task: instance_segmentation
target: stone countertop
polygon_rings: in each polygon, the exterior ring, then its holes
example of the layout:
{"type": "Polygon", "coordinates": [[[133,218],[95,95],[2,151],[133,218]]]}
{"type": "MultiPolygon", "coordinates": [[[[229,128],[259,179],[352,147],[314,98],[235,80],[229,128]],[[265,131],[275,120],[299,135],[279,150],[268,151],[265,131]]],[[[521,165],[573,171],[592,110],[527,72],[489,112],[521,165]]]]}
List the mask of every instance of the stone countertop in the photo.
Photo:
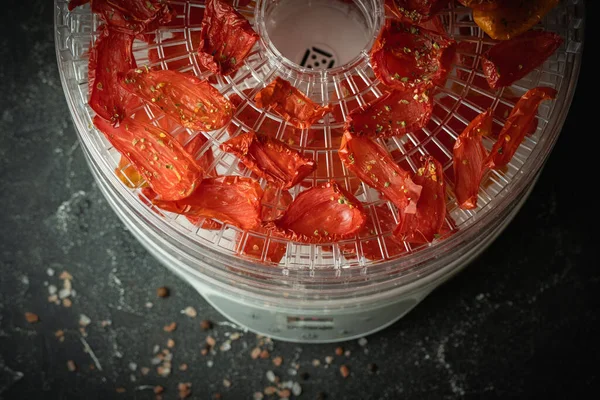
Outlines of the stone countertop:
{"type": "Polygon", "coordinates": [[[266,340],[233,328],[188,285],[180,280],[155,261],[127,231],[104,200],[87,167],[68,112],[57,71],[53,39],[52,2],[37,0],[25,8],[12,0],[3,5],[4,21],[0,36],[0,200],[0,399],[154,399],[153,386],[165,387],[164,399],[178,398],[178,382],[192,382],[192,399],[212,399],[219,392],[222,399],[249,399],[269,385],[270,370],[284,382],[300,384],[303,394],[298,398],[315,399],[321,391],[330,399],[411,399],[578,398],[598,386],[600,281],[596,227],[597,215],[590,191],[596,180],[595,147],[583,144],[595,135],[590,116],[593,83],[591,59],[584,60],[579,86],[563,132],[529,200],[506,230],[468,269],[437,290],[402,320],[362,342],[352,341],[340,345],[347,354],[335,355],[337,345],[300,345],[266,340]],[[171,338],[172,371],[168,377],[157,376],[154,351],[167,348],[171,338]],[[64,290],[66,272],[72,276],[69,301],[59,305],[48,301],[49,290],[64,290]],[[208,334],[217,341],[215,354],[200,354],[208,334]],[[268,358],[252,360],[251,353],[257,346],[268,351],[268,358]],[[206,333],[199,328],[201,319],[214,321],[214,328],[206,333]],[[158,298],[155,290],[164,285],[171,289],[170,297],[158,298]],[[25,320],[25,312],[38,314],[40,321],[32,325],[25,320]],[[199,314],[194,319],[180,312],[190,306],[199,314]],[[166,333],[162,327],[176,321],[177,330],[166,333]],[[350,377],[342,378],[338,369],[346,364],[350,377]],[[284,360],[279,367],[272,362],[279,355],[284,360]]]}

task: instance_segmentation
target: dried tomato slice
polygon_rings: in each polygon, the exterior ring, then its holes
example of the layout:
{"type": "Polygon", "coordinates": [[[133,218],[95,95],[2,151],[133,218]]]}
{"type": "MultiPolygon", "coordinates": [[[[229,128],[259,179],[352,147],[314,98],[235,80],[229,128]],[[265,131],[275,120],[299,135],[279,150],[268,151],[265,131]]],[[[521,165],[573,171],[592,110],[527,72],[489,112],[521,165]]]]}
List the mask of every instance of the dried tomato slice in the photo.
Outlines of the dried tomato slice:
{"type": "Polygon", "coordinates": [[[246,18],[239,13],[231,6],[219,0],[207,0],[206,7],[202,24],[201,39],[199,50],[199,58],[200,64],[212,72],[228,75],[238,70],[241,66],[259,37],[246,18]]]}
{"type": "Polygon", "coordinates": [[[121,32],[136,35],[148,30],[152,30],[169,22],[173,16],[173,12],[166,1],[162,0],[95,0],[91,2],[93,12],[101,15],[102,19],[112,28],[121,32]]]}
{"type": "Polygon", "coordinates": [[[115,170],[115,173],[120,180],[128,187],[132,189],[140,187],[147,185],[145,182],[144,178],[137,170],[134,166],[130,164],[129,160],[125,157],[121,156],[118,166],[115,170]]]}
{"type": "Polygon", "coordinates": [[[203,172],[197,164],[180,143],[163,130],[152,125],[140,123],[132,119],[123,122],[116,128],[100,117],[96,116],[93,121],[95,125],[121,154],[126,157],[133,166],[149,184],[153,191],[166,200],[178,200],[189,196],[200,182],[203,172]]]}
{"type": "Polygon", "coordinates": [[[277,77],[274,81],[260,91],[255,97],[256,105],[260,108],[266,108],[274,111],[295,127],[305,129],[309,127],[331,111],[331,106],[320,106],[314,102],[303,93],[284,79],[277,77]]]}
{"type": "Polygon", "coordinates": [[[90,0],[70,0],[68,4],[68,10],[71,11],[72,11],[77,7],[81,6],[90,2],[90,0]]]}
{"type": "Polygon", "coordinates": [[[406,91],[392,90],[374,101],[363,108],[353,110],[349,115],[346,121],[346,129],[351,133],[358,135],[365,135],[373,137],[383,137],[400,136],[423,128],[430,120],[433,110],[433,103],[427,93],[413,94],[406,91]]]}
{"type": "Polygon", "coordinates": [[[211,148],[209,148],[205,151],[202,154],[199,158],[197,158],[198,154],[204,146],[208,140],[205,136],[199,133],[186,143],[184,147],[187,152],[195,159],[200,168],[204,171],[205,175],[216,175],[215,169],[211,167],[214,161],[214,156],[211,148]]]}
{"type": "Polygon", "coordinates": [[[281,216],[292,202],[294,200],[288,190],[282,190],[275,186],[269,185],[264,189],[264,193],[261,202],[262,207],[261,216],[262,220],[266,222],[275,220],[281,216]]]}
{"type": "Polygon", "coordinates": [[[206,81],[177,71],[163,70],[154,70],[139,68],[128,71],[121,83],[122,87],[163,111],[174,120],[191,129],[208,131],[219,129],[226,125],[231,119],[233,111],[233,106],[219,91],[206,81]]]}
{"type": "Polygon", "coordinates": [[[448,0],[392,0],[394,10],[394,14],[400,18],[409,22],[416,23],[429,20],[448,4],[448,0]]]}
{"type": "Polygon", "coordinates": [[[459,207],[463,209],[473,209],[477,207],[477,201],[481,179],[486,169],[484,165],[487,158],[488,154],[482,143],[482,137],[491,135],[492,125],[492,111],[488,110],[478,115],[465,129],[458,137],[453,148],[453,162],[455,186],[454,189],[459,207]]]}
{"type": "Polygon", "coordinates": [[[138,103],[136,98],[120,87],[118,75],[136,67],[135,60],[133,56],[132,47],[134,36],[114,31],[104,26],[98,28],[100,34],[89,54],[88,77],[90,93],[89,105],[98,115],[116,125],[125,118],[138,103]]]}
{"type": "Polygon", "coordinates": [[[215,178],[208,178],[203,180],[191,195],[178,201],[167,201],[163,199],[152,201],[155,205],[165,210],[191,217],[202,217],[216,220],[233,225],[245,230],[253,230],[259,228],[261,223],[260,215],[261,211],[260,201],[263,195],[263,191],[257,181],[250,178],[235,176],[222,176],[215,178]]]}
{"type": "Polygon", "coordinates": [[[304,157],[297,151],[292,149],[279,140],[250,131],[239,135],[230,139],[221,145],[221,149],[226,152],[236,155],[251,170],[259,176],[285,189],[288,189],[297,184],[316,169],[316,163],[310,158],[304,157]]]}
{"type": "Polygon", "coordinates": [[[419,92],[433,85],[442,84],[445,80],[451,68],[451,64],[456,50],[456,42],[446,35],[404,22],[393,20],[388,20],[371,51],[371,60],[375,75],[387,86],[403,90],[412,90],[419,92]]]}
{"type": "Polygon", "coordinates": [[[493,39],[502,40],[507,40],[517,36],[527,31],[536,24],[552,9],[559,3],[559,0],[531,0],[527,1],[513,0],[508,0],[495,9],[473,9],[473,19],[479,27],[493,39]]]}
{"type": "Polygon", "coordinates": [[[334,182],[330,182],[320,186],[313,187],[299,194],[281,218],[273,222],[267,223],[266,227],[276,234],[298,242],[307,243],[320,243],[333,242],[351,237],[361,230],[367,220],[361,203],[351,194],[334,182]]]}
{"type": "Polygon", "coordinates": [[[558,49],[564,40],[556,33],[540,31],[529,31],[512,39],[501,42],[495,45],[485,53],[482,59],[482,67],[489,85],[493,88],[508,86],[527,75],[534,69],[540,65],[558,49]]]}
{"type": "Polygon", "coordinates": [[[409,173],[396,164],[386,150],[372,140],[366,137],[353,136],[349,132],[345,132],[338,154],[348,170],[355,174],[361,180],[370,186],[380,191],[403,213],[415,214],[417,207],[417,202],[421,193],[421,187],[413,182],[409,173]]]}
{"type": "Polygon", "coordinates": [[[509,163],[525,136],[537,127],[536,115],[540,104],[545,100],[551,100],[555,98],[558,92],[555,89],[547,87],[537,87],[530,90],[522,96],[513,109],[506,122],[485,163],[486,167],[493,169],[501,168],[509,163]]]}
{"type": "Polygon", "coordinates": [[[446,215],[446,190],[442,165],[432,157],[430,156],[424,158],[424,166],[418,170],[413,179],[416,184],[422,186],[422,191],[417,204],[417,209],[415,214],[405,214],[394,232],[394,236],[400,240],[406,241],[410,243],[419,244],[432,242],[439,233],[445,221],[446,215]]]}

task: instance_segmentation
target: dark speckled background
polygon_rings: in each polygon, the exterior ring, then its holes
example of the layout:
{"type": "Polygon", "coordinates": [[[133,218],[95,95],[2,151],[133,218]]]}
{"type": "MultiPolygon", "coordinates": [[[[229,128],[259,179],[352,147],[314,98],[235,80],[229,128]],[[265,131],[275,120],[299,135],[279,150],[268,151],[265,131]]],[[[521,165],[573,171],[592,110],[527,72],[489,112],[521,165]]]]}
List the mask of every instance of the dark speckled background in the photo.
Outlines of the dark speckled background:
{"type": "MultiPolygon", "coordinates": [[[[597,134],[592,125],[593,79],[590,41],[573,107],[560,139],[529,201],[501,237],[470,268],[436,291],[404,319],[370,338],[363,348],[355,341],[342,344],[352,354],[335,358],[330,368],[312,366],[312,360],[333,356],[336,345],[301,345],[273,342],[270,356],[281,355],[285,363],[277,368],[268,360],[251,360],[249,353],[258,341],[254,334],[247,333],[231,343],[231,349],[206,356],[199,354],[206,335],[199,327],[200,318],[224,321],[192,288],[171,274],[147,254],[122,225],[102,197],[87,168],[64,99],[55,61],[51,0],[23,2],[3,1],[0,47],[0,399],[99,399],[120,398],[153,399],[151,385],[165,386],[165,399],[177,398],[177,382],[192,382],[193,399],[210,399],[218,391],[224,399],[249,399],[268,384],[265,372],[271,368],[284,381],[300,382],[303,392],[300,398],[313,399],[322,391],[331,399],[423,399],[590,398],[583,394],[598,387],[600,279],[597,237],[597,200],[590,190],[597,181],[597,155],[590,143],[597,134]],[[158,377],[154,369],[145,377],[139,368],[150,367],[154,344],[164,347],[168,338],[173,338],[173,373],[168,378],[158,377]],[[73,277],[72,308],[48,303],[48,285],[61,285],[58,275],[66,269],[73,277]],[[92,358],[85,350],[77,324],[82,313],[92,319],[85,338],[102,369],[91,370],[92,358]],[[288,370],[294,361],[311,376],[306,381],[288,370]],[[157,299],[155,289],[163,284],[173,289],[170,298],[157,299]],[[42,321],[32,325],[24,320],[25,311],[37,313],[42,321]],[[187,306],[195,307],[199,315],[194,320],[179,312],[187,306]],[[342,363],[350,367],[351,375],[343,380],[337,370],[342,363]],[[175,332],[167,333],[161,328],[173,320],[179,324],[175,332]],[[367,364],[376,362],[380,371],[369,374],[367,364]],[[55,330],[65,330],[64,343],[56,339],[55,330]],[[68,372],[67,360],[76,362],[77,372],[68,372]],[[181,362],[189,364],[186,372],[177,370],[181,362]],[[112,320],[111,326],[101,327],[102,320],[112,320]],[[224,378],[231,380],[231,387],[224,388],[224,378]],[[125,387],[125,393],[116,394],[116,387],[125,387]],[[48,267],[56,273],[49,277],[48,267]]],[[[218,324],[211,333],[220,345],[236,329],[218,324]]]]}

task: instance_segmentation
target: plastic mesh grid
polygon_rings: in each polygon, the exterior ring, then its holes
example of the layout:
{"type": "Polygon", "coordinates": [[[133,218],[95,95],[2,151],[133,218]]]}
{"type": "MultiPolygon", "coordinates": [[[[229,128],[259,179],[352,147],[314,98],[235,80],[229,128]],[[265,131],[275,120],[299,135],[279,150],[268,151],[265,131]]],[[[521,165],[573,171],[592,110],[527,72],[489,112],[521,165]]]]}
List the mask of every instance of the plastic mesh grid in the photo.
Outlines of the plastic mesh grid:
{"type": "MultiPolygon", "coordinates": [[[[236,94],[242,98],[230,126],[214,132],[195,132],[167,121],[165,116],[147,106],[141,106],[135,113],[144,113],[152,123],[167,126],[174,136],[184,135],[185,141],[200,133],[209,140],[195,156],[200,157],[210,149],[214,155],[213,166],[217,174],[251,176],[251,172],[241,165],[235,157],[218,149],[219,144],[242,131],[253,130],[259,131],[265,122],[278,126],[277,137],[301,152],[314,158],[320,167],[303,182],[290,190],[293,196],[306,189],[333,179],[342,184],[362,201],[372,224],[372,229],[356,238],[333,244],[307,245],[290,242],[258,232],[244,232],[230,225],[222,225],[217,231],[200,228],[202,221],[195,225],[182,216],[156,210],[158,215],[170,221],[180,232],[200,245],[219,249],[222,253],[244,257],[241,253],[249,239],[262,247],[261,262],[269,264],[268,254],[270,249],[285,247],[285,254],[280,264],[284,272],[288,269],[363,268],[373,263],[400,258],[418,250],[407,243],[399,246],[390,240],[391,232],[390,224],[384,224],[384,218],[395,218],[394,206],[347,171],[337,155],[343,122],[349,111],[380,96],[383,91],[374,77],[367,58],[350,73],[335,76],[325,82],[312,78],[291,80],[292,84],[320,103],[330,103],[336,111],[308,129],[295,131],[276,115],[256,107],[252,100],[255,94],[283,71],[276,69],[257,44],[242,68],[232,77],[217,77],[201,70],[196,57],[197,36],[201,28],[203,1],[172,1],[178,16],[166,27],[161,27],[154,35],[154,43],[135,40],[134,53],[138,64],[189,72],[212,81],[219,90],[228,96],[236,94]],[[237,116],[249,106],[258,115],[252,126],[245,125],[237,116]]],[[[490,107],[496,110],[494,124],[501,127],[517,99],[530,88],[541,85],[563,90],[565,71],[573,56],[580,51],[576,16],[574,10],[577,0],[565,2],[542,21],[545,29],[559,33],[566,40],[560,49],[539,68],[509,88],[491,91],[485,82],[479,63],[480,56],[493,44],[474,23],[469,10],[452,1],[440,15],[448,33],[456,40],[467,44],[459,46],[457,59],[445,87],[440,87],[434,97],[434,115],[425,129],[402,136],[379,141],[402,167],[416,172],[420,155],[431,154],[444,165],[448,188],[453,188],[452,163],[452,149],[455,139],[475,115],[490,107]]],[[[100,21],[86,6],[69,13],[66,8],[67,1],[57,0],[57,29],[61,49],[69,52],[70,65],[69,78],[76,82],[77,90],[69,93],[81,106],[81,114],[90,127],[94,113],[87,105],[87,51],[92,44],[100,21]]],[[[474,223],[494,206],[494,199],[504,194],[503,189],[519,174],[524,163],[537,146],[549,124],[557,102],[544,102],[538,113],[539,124],[537,131],[523,142],[510,164],[503,170],[489,172],[482,181],[477,210],[459,210],[451,191],[448,191],[448,210],[458,229],[474,223]]],[[[87,134],[108,168],[116,170],[121,156],[97,130],[90,128],[87,134]]],[[[251,2],[247,7],[237,7],[252,22],[255,2],[251,2]]],[[[493,140],[486,137],[484,144],[488,150],[493,146],[493,140]]],[[[274,202],[264,207],[276,207],[279,194],[274,202]]],[[[142,199],[138,206],[148,207],[142,199]]]]}

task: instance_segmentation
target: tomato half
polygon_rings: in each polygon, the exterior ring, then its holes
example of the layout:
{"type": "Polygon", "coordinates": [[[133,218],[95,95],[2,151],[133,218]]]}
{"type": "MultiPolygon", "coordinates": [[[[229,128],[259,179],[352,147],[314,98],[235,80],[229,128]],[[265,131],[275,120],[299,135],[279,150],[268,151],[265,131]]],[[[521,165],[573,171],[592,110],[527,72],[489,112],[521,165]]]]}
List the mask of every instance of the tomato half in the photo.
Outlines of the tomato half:
{"type": "Polygon", "coordinates": [[[93,12],[100,15],[105,22],[113,29],[126,33],[134,35],[158,28],[158,27],[167,23],[172,19],[174,13],[166,1],[162,0],[93,0],[91,4],[93,12]]]}
{"type": "Polygon", "coordinates": [[[255,102],[258,107],[272,110],[294,126],[298,128],[304,129],[308,128],[320,119],[325,115],[331,112],[331,106],[321,106],[317,104],[287,81],[278,76],[274,81],[260,91],[255,97],[255,102]]]}
{"type": "Polygon", "coordinates": [[[383,193],[387,199],[394,203],[401,213],[415,213],[417,202],[421,193],[421,187],[413,182],[409,173],[396,164],[386,150],[369,138],[351,135],[349,132],[345,132],[338,154],[348,170],[355,174],[362,181],[383,193]]]}
{"type": "Polygon", "coordinates": [[[177,71],[165,70],[155,70],[139,68],[128,71],[121,83],[122,87],[131,93],[138,96],[153,106],[160,109],[173,119],[188,128],[196,130],[210,131],[222,128],[230,121],[233,113],[233,105],[219,91],[206,81],[177,71]]]}
{"type": "Polygon", "coordinates": [[[393,3],[394,14],[401,19],[414,23],[418,23],[422,21],[426,21],[430,19],[448,4],[448,0],[393,0],[389,3],[393,3]]]}
{"type": "Polygon", "coordinates": [[[443,84],[450,70],[456,49],[455,41],[445,35],[404,22],[393,20],[388,20],[371,51],[371,60],[375,75],[387,86],[399,89],[420,92],[434,85],[443,84]]]}
{"type": "Polygon", "coordinates": [[[102,25],[99,29],[100,34],[89,54],[88,75],[90,94],[89,105],[98,115],[116,125],[126,117],[139,102],[136,98],[123,89],[119,84],[119,75],[137,66],[132,52],[133,36],[108,29],[102,25]]]}
{"type": "Polygon", "coordinates": [[[81,6],[90,2],[90,0],[70,0],[68,4],[68,10],[71,11],[72,11],[77,7],[81,6]]]}
{"type": "Polygon", "coordinates": [[[479,27],[493,39],[502,40],[507,40],[522,34],[541,21],[544,16],[559,3],[559,0],[531,0],[527,1],[517,0],[510,0],[502,3],[502,5],[494,9],[473,9],[473,19],[479,27]]]}
{"type": "Polygon", "coordinates": [[[155,205],[164,210],[192,217],[202,217],[216,220],[233,225],[245,230],[253,230],[259,228],[261,223],[261,206],[260,202],[263,192],[258,182],[250,178],[235,176],[222,176],[215,178],[208,178],[203,180],[191,195],[179,201],[167,201],[163,199],[152,201],[155,205]]]}
{"type": "Polygon", "coordinates": [[[365,224],[366,218],[362,205],[356,198],[333,181],[320,186],[313,187],[299,194],[281,218],[267,224],[267,228],[272,230],[274,234],[285,237],[291,240],[304,243],[324,243],[333,242],[351,237],[357,234],[365,224]]]}
{"type": "Polygon", "coordinates": [[[267,180],[284,189],[288,189],[297,184],[316,169],[316,163],[310,158],[302,156],[299,152],[289,147],[279,140],[250,131],[239,135],[230,139],[221,145],[221,149],[226,152],[231,153],[240,158],[245,165],[257,175],[267,180]]]}
{"type": "Polygon", "coordinates": [[[458,137],[453,148],[453,164],[455,185],[454,189],[459,207],[463,209],[473,209],[477,207],[477,202],[480,184],[483,175],[486,169],[484,165],[487,158],[488,154],[482,143],[482,137],[491,135],[492,125],[492,111],[488,110],[478,115],[465,129],[458,137]]]}
{"type": "Polygon", "coordinates": [[[537,128],[537,123],[536,116],[538,108],[542,101],[555,99],[557,92],[555,89],[547,87],[537,87],[530,90],[522,96],[513,109],[508,118],[504,126],[485,163],[486,167],[493,169],[501,168],[509,163],[525,136],[537,128]]]}
{"type": "Polygon", "coordinates": [[[199,63],[212,72],[224,75],[228,75],[238,70],[241,66],[259,37],[246,18],[239,13],[230,5],[218,0],[207,0],[206,7],[202,24],[201,39],[199,50],[199,63]]]}
{"type": "Polygon", "coordinates": [[[358,135],[365,135],[373,137],[385,137],[398,136],[424,128],[430,119],[433,109],[433,102],[426,92],[415,94],[406,91],[392,90],[374,101],[363,108],[353,110],[349,115],[346,121],[346,128],[350,133],[358,135]]]}
{"type": "Polygon", "coordinates": [[[203,172],[194,160],[177,140],[161,129],[149,124],[140,123],[132,119],[122,122],[116,129],[107,121],[97,116],[93,120],[95,126],[102,132],[109,141],[133,166],[143,177],[153,190],[164,200],[180,200],[190,195],[196,188],[202,178],[203,172]]]}
{"type": "Polygon", "coordinates": [[[429,156],[424,158],[424,165],[418,170],[413,179],[416,184],[422,186],[421,194],[417,203],[417,208],[416,213],[403,215],[400,223],[394,231],[394,236],[400,240],[406,241],[410,243],[419,244],[432,242],[439,233],[445,221],[446,215],[446,189],[442,165],[432,157],[429,156]]]}
{"type": "Polygon", "coordinates": [[[489,85],[493,89],[500,87],[508,86],[520,79],[524,77],[541,64],[559,48],[563,41],[561,37],[556,33],[540,31],[529,31],[512,39],[501,42],[495,45],[484,54],[482,58],[482,67],[489,85]]]}

